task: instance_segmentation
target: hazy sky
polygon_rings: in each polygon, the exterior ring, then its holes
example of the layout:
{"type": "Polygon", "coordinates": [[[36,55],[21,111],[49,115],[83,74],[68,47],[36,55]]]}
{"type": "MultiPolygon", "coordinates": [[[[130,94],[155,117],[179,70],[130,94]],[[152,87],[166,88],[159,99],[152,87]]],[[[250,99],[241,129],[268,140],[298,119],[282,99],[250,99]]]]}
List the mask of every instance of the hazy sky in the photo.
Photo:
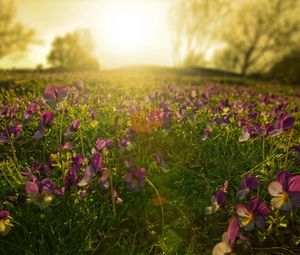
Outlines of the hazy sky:
{"type": "Polygon", "coordinates": [[[46,56],[49,52],[52,40],[57,35],[62,35],[77,28],[90,28],[96,45],[96,54],[99,59],[101,65],[105,68],[114,67],[131,64],[147,64],[168,65],[172,65],[172,56],[171,41],[168,28],[168,17],[169,9],[176,0],[15,0],[17,6],[18,18],[21,22],[36,30],[38,38],[43,42],[37,45],[31,46],[29,51],[21,56],[0,60],[0,66],[11,67],[34,67],[40,63],[46,66],[46,56]]]}

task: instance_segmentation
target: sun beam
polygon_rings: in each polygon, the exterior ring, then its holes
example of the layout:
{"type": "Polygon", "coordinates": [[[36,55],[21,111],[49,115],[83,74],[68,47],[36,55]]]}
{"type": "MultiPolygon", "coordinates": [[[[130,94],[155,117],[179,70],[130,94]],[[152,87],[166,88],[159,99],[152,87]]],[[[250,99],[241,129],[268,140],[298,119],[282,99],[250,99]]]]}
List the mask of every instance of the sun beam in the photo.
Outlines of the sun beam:
{"type": "Polygon", "coordinates": [[[101,24],[102,26],[102,34],[101,36],[114,50],[119,51],[134,52],[147,50],[151,45],[155,39],[156,29],[152,9],[151,11],[151,6],[135,1],[119,1],[107,5],[103,15],[101,24]]]}

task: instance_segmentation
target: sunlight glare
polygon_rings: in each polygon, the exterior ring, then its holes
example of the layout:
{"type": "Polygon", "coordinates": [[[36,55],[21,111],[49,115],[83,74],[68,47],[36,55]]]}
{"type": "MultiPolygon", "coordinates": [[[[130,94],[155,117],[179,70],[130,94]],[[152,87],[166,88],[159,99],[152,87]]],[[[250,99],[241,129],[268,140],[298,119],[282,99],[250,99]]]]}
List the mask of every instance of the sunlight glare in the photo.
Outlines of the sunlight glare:
{"type": "Polygon", "coordinates": [[[144,51],[148,49],[155,40],[156,29],[153,15],[155,12],[151,10],[151,6],[135,1],[119,1],[107,5],[102,18],[102,37],[111,48],[118,51],[125,51],[129,52],[144,51]]]}

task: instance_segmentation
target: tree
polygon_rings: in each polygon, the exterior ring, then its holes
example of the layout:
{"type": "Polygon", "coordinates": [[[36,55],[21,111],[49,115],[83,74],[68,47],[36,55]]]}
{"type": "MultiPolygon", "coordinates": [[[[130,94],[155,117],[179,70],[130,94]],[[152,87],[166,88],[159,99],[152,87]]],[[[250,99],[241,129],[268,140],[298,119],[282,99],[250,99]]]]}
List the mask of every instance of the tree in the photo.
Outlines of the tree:
{"type": "Polygon", "coordinates": [[[63,36],[57,36],[54,40],[52,44],[52,48],[47,58],[49,64],[53,67],[57,69],[66,70],[99,70],[99,64],[96,58],[92,57],[91,53],[93,52],[94,47],[91,35],[89,30],[81,29],[70,33],[68,33],[63,36]]]}
{"type": "Polygon", "coordinates": [[[232,13],[228,19],[224,23],[224,28],[220,32],[222,40],[225,44],[224,53],[237,59],[236,64],[233,68],[234,71],[238,71],[241,75],[245,75],[250,72],[262,72],[267,71],[284,55],[299,44],[300,34],[300,21],[299,17],[300,9],[300,1],[296,0],[258,0],[254,1],[246,0],[232,9],[232,13]]]}
{"type": "Polygon", "coordinates": [[[214,1],[206,0],[191,0],[189,1],[181,1],[176,10],[174,18],[177,22],[173,23],[181,42],[186,41],[190,43],[174,43],[175,52],[184,52],[188,57],[188,50],[181,50],[192,43],[193,52],[205,52],[204,44],[210,47],[220,48],[216,53],[212,63],[217,67],[238,72],[243,75],[267,71],[292,48],[298,47],[300,36],[300,0],[218,0],[214,1]]]}
{"type": "Polygon", "coordinates": [[[228,11],[230,0],[188,0],[190,1],[181,0],[171,9],[170,18],[170,26],[172,34],[173,46],[173,52],[174,64],[179,66],[203,64],[206,60],[206,53],[210,50],[218,43],[218,31],[222,25],[222,21],[219,17],[224,16],[228,11]]]}
{"type": "Polygon", "coordinates": [[[34,31],[25,28],[22,24],[18,23],[15,19],[16,15],[16,9],[13,1],[7,0],[0,0],[0,59],[9,55],[13,54],[17,52],[25,51],[30,43],[32,43],[34,39],[34,31]]]}

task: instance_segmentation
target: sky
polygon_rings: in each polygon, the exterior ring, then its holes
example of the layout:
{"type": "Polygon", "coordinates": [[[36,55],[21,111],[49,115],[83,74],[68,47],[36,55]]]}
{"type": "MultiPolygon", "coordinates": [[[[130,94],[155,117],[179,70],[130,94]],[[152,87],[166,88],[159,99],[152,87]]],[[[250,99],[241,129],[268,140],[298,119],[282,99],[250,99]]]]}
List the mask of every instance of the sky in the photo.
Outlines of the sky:
{"type": "Polygon", "coordinates": [[[23,54],[3,59],[0,60],[0,67],[13,67],[17,68],[28,67],[35,67],[39,64],[47,65],[46,57],[50,50],[53,39],[58,35],[63,35],[67,32],[71,32],[79,28],[86,28],[90,29],[95,43],[95,55],[99,60],[101,66],[105,69],[127,65],[146,64],[161,65],[168,66],[172,65],[172,52],[171,41],[168,22],[169,9],[176,0],[15,0],[17,11],[17,19],[25,25],[31,28],[35,29],[37,37],[40,43],[30,46],[29,50],[23,54]]]}

